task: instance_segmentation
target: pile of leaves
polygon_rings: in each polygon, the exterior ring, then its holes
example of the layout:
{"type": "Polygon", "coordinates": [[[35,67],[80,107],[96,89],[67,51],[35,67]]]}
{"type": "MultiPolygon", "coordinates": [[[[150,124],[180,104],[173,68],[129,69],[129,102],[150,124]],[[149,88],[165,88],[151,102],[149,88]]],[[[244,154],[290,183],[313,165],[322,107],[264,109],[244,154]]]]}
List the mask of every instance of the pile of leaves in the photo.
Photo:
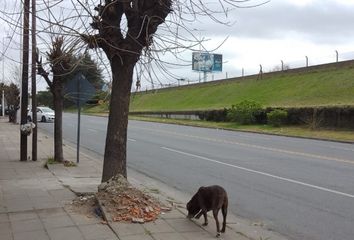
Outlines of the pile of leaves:
{"type": "Polygon", "coordinates": [[[101,184],[98,188],[98,192],[96,196],[105,209],[105,211],[109,213],[109,217],[112,221],[140,223],[148,222],[156,220],[162,211],[166,211],[171,210],[163,206],[159,201],[147,194],[131,186],[123,176],[117,176],[112,178],[107,182],[101,184]]]}

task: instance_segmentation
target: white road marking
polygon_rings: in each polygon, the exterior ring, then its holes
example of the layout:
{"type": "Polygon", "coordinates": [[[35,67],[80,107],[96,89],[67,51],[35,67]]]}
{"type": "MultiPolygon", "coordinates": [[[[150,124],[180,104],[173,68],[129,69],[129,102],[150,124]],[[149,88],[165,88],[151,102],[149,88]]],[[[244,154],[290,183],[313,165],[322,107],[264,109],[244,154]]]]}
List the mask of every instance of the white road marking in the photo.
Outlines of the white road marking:
{"type": "Polygon", "coordinates": [[[236,165],[230,164],[215,160],[205,157],[185,152],[165,147],[161,147],[162,149],[173,152],[192,157],[197,158],[214,163],[215,163],[235,168],[249,172],[253,173],[258,174],[276,179],[281,180],[292,183],[304,186],[315,189],[320,190],[331,193],[347,197],[352,198],[354,199],[354,195],[334,190],[314,185],[295,180],[278,176],[263,172],[242,167],[236,165]]]}
{"type": "Polygon", "coordinates": [[[343,147],[333,146],[326,146],[326,147],[339,150],[349,151],[354,152],[354,149],[347,148],[343,147]]]}
{"type": "Polygon", "coordinates": [[[242,142],[226,140],[221,139],[204,137],[195,135],[191,135],[175,132],[163,130],[151,129],[135,127],[137,129],[141,129],[151,131],[155,134],[160,133],[165,133],[177,136],[197,139],[201,140],[214,142],[227,144],[236,145],[244,147],[257,149],[281,153],[292,155],[302,156],[312,158],[339,162],[351,164],[354,164],[354,160],[343,159],[334,157],[318,155],[309,153],[293,151],[284,149],[269,147],[254,144],[250,144],[242,142]]]}
{"type": "Polygon", "coordinates": [[[128,138],[128,141],[136,142],[136,140],[134,139],[128,138]]]}
{"type": "Polygon", "coordinates": [[[99,131],[98,130],[89,128],[87,130],[95,133],[99,131]]]}

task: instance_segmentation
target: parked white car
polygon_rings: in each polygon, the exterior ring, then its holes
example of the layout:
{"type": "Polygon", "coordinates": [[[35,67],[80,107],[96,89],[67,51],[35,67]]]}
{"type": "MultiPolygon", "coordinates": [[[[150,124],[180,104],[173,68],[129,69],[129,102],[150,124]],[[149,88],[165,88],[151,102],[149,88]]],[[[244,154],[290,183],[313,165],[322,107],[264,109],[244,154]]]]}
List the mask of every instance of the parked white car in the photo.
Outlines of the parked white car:
{"type": "MultiPolygon", "coordinates": [[[[55,111],[48,107],[37,107],[37,121],[45,122],[49,122],[54,121],[55,117],[55,111]]],[[[28,117],[27,115],[28,121],[32,121],[32,111],[28,111],[28,117]]]]}

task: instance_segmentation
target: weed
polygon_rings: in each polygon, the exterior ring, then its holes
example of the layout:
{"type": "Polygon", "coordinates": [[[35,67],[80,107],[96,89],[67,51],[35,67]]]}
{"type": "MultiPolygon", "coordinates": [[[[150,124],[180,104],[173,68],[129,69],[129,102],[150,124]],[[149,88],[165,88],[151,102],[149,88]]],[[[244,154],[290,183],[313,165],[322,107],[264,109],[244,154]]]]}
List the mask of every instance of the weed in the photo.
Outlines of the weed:
{"type": "Polygon", "coordinates": [[[160,192],[160,190],[156,188],[151,188],[148,190],[152,193],[159,194],[160,192]]]}
{"type": "Polygon", "coordinates": [[[57,164],[61,162],[56,161],[54,157],[52,156],[53,157],[48,157],[47,162],[46,160],[46,164],[57,164]]]}

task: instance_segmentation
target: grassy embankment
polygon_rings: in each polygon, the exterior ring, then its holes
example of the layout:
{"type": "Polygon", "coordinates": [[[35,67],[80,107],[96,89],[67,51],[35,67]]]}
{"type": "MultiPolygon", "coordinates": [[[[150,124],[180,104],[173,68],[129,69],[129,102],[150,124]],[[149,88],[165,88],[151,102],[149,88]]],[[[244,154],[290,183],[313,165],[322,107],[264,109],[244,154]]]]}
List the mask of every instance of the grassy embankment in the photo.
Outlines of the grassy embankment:
{"type": "Polygon", "coordinates": [[[242,80],[238,80],[221,83],[216,82],[212,83],[180,88],[175,88],[153,92],[141,93],[132,95],[131,107],[130,111],[162,111],[216,109],[228,108],[232,105],[245,100],[253,100],[258,102],[264,106],[281,107],[316,106],[343,105],[354,105],[354,63],[353,65],[339,68],[332,67],[321,70],[313,70],[308,72],[296,73],[284,73],[265,76],[261,81],[255,78],[242,80]]]}
{"type": "MultiPolygon", "coordinates": [[[[257,77],[246,79],[237,79],[233,81],[221,82],[215,82],[184,87],[153,91],[145,93],[132,94],[131,105],[130,109],[132,112],[145,111],[174,111],[229,108],[232,105],[240,102],[244,100],[253,100],[258,102],[265,107],[289,107],[312,106],[354,105],[354,63],[343,66],[330,66],[320,69],[312,69],[305,71],[265,75],[262,80],[257,80],[257,77]]],[[[348,141],[354,142],[354,131],[349,130],[311,129],[307,126],[285,126],[278,128],[263,125],[241,126],[235,123],[217,123],[201,121],[171,120],[138,118],[142,120],[158,121],[201,126],[241,130],[297,136],[310,137],[348,141]]],[[[107,111],[107,107],[103,105],[87,110],[93,113],[101,113],[107,111]]]]}

